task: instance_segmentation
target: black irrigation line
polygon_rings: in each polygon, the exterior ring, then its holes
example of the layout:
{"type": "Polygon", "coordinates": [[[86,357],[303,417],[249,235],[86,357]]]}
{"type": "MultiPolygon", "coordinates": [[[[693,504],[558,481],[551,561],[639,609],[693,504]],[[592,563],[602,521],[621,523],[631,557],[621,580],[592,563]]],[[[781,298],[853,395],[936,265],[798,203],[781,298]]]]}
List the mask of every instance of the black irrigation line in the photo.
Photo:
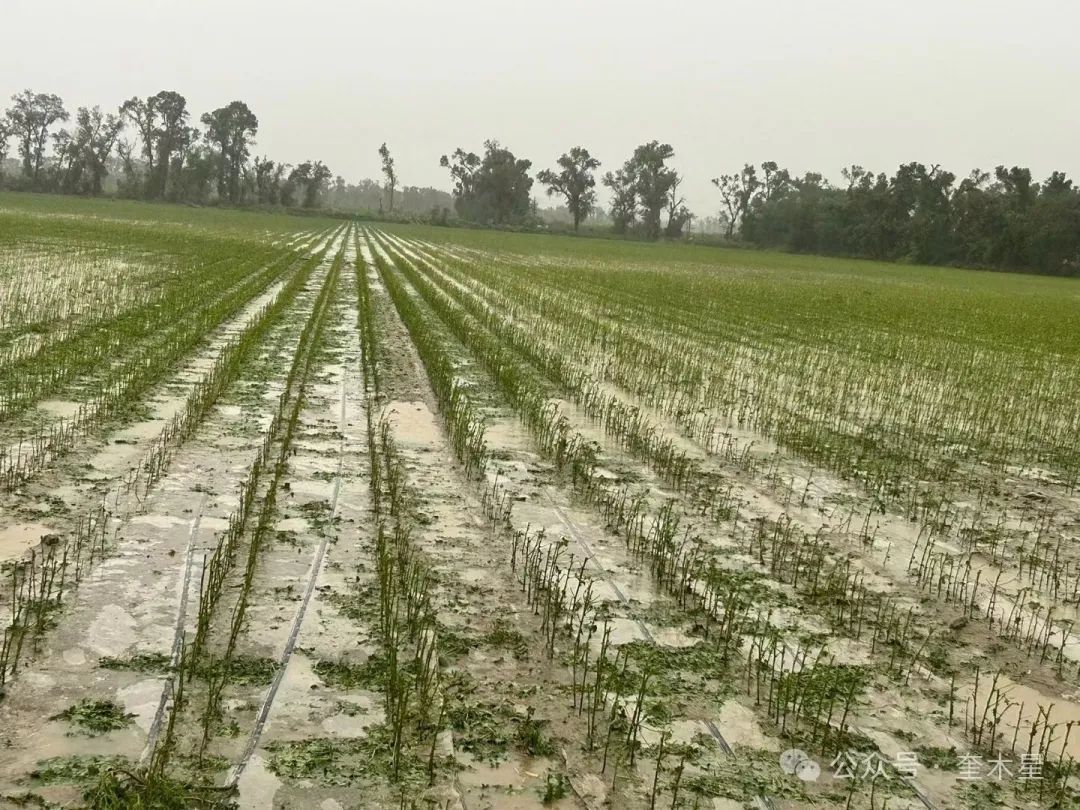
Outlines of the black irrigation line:
{"type": "Polygon", "coordinates": [[[937,809],[932,800],[926,792],[925,789],[912,780],[909,780],[908,784],[922,804],[929,810],[937,810],[937,809]]]}
{"type": "Polygon", "coordinates": [[[179,665],[183,651],[186,616],[194,557],[195,539],[198,533],[208,496],[204,494],[201,498],[189,532],[185,556],[180,598],[174,629],[174,636],[170,656],[171,675],[163,686],[161,695],[148,735],[147,741],[139,760],[140,765],[145,764],[152,754],[163,723],[167,705],[175,692],[177,682],[180,676],[179,665]]]}
{"type": "MultiPolygon", "coordinates": [[[[322,566],[331,534],[328,530],[322,537],[313,559],[303,597],[296,613],[290,633],[277,664],[272,682],[263,700],[244,751],[226,779],[225,786],[231,788],[235,786],[259,744],[260,739],[297,642],[322,566]]],[[[343,370],[342,376],[339,425],[339,453],[338,468],[331,501],[331,521],[336,517],[343,473],[345,448],[346,404],[346,385],[347,373],[343,370]]]]}

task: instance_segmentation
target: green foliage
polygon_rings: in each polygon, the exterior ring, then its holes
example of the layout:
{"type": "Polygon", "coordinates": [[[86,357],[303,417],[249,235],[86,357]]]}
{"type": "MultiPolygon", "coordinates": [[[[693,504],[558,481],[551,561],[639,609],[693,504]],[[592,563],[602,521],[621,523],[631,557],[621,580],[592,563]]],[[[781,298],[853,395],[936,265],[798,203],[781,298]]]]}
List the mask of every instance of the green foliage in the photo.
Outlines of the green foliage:
{"type": "Polygon", "coordinates": [[[544,805],[548,805],[553,804],[570,795],[571,787],[569,777],[565,774],[561,772],[553,772],[549,771],[546,776],[545,784],[541,792],[541,800],[544,805]]]}
{"type": "Polygon", "coordinates": [[[84,792],[83,797],[90,807],[100,810],[190,810],[195,807],[204,810],[223,810],[235,806],[232,800],[233,788],[222,788],[206,785],[195,785],[167,777],[153,771],[117,769],[110,768],[103,771],[96,782],[84,792]]]}
{"type": "Polygon", "coordinates": [[[564,153],[557,162],[560,171],[543,170],[538,173],[537,180],[546,187],[549,195],[558,194],[564,197],[573,221],[574,231],[578,230],[580,223],[592,210],[596,201],[594,170],[600,166],[600,161],[590,155],[587,149],[580,147],[573,147],[569,153],[564,153]]]}
{"type": "Polygon", "coordinates": [[[513,628],[507,620],[500,618],[495,620],[491,629],[483,638],[483,642],[487,645],[494,648],[509,650],[516,658],[521,659],[528,657],[529,649],[526,639],[520,632],[513,628]]]}
{"type": "Polygon", "coordinates": [[[1034,182],[1028,168],[998,166],[992,174],[976,170],[957,184],[954,173],[919,163],[902,164],[893,176],[869,172],[857,165],[844,170],[845,188],[834,187],[814,172],[795,179],[772,163],[762,164],[766,180],[759,180],[753,166],[746,166],[742,173],[715,180],[724,202],[730,233],[739,224],[741,238],[758,245],[811,253],[860,256],[884,260],[1031,270],[1056,275],[1080,274],[1080,193],[1062,173],[1055,172],[1041,184],[1034,182]]]}
{"type": "Polygon", "coordinates": [[[195,672],[203,679],[224,677],[228,683],[243,685],[259,685],[268,684],[273,678],[279,663],[273,659],[265,657],[239,656],[233,655],[227,661],[216,659],[201,664],[195,668],[195,672]]]}
{"type": "Polygon", "coordinates": [[[533,182],[527,173],[531,166],[531,161],[518,158],[496,141],[490,140],[484,142],[483,156],[457,148],[451,157],[443,155],[439,163],[449,170],[455,185],[455,209],[462,219],[480,223],[500,225],[524,222],[530,213],[531,205],[530,191],[533,182]]]}
{"type": "Polygon", "coordinates": [[[630,664],[621,679],[613,663],[609,674],[611,687],[626,695],[635,691],[643,672],[650,672],[650,694],[660,697],[698,695],[709,695],[713,700],[733,690],[729,678],[724,676],[730,669],[728,657],[715,645],[702,643],[676,648],[662,646],[642,640],[635,640],[621,646],[630,664]]]}
{"type": "Polygon", "coordinates": [[[45,153],[51,126],[59,121],[68,121],[69,114],[63,105],[63,100],[54,94],[36,93],[28,89],[12,97],[12,106],[5,112],[6,124],[5,134],[14,137],[19,155],[22,160],[23,174],[22,180],[30,189],[39,190],[44,186],[43,168],[45,161],[45,153]]]}
{"type": "Polygon", "coordinates": [[[663,210],[668,201],[669,194],[678,182],[678,176],[675,171],[666,166],[666,161],[674,156],[674,149],[668,144],[662,144],[654,140],[636,148],[633,155],[624,168],[628,176],[632,177],[634,189],[637,197],[643,229],[647,238],[656,239],[661,235],[660,219],[663,210]]]}
{"type": "Polygon", "coordinates": [[[637,208],[636,191],[633,174],[625,167],[612,172],[607,172],[603,178],[604,185],[608,187],[612,194],[610,213],[613,223],[615,234],[626,234],[636,222],[637,208]]]}
{"type": "Polygon", "coordinates": [[[954,746],[947,749],[928,745],[914,746],[914,751],[917,755],[919,764],[926,767],[947,771],[955,771],[959,769],[960,762],[958,752],[954,746]]]}
{"type": "Polygon", "coordinates": [[[532,715],[534,710],[530,709],[527,717],[519,721],[518,727],[515,736],[515,744],[521,751],[531,757],[549,757],[554,755],[557,749],[553,740],[545,734],[544,729],[548,723],[544,720],[537,719],[532,715]]]}
{"type": "Polygon", "coordinates": [[[316,662],[313,668],[315,672],[326,684],[344,689],[360,688],[381,692],[385,686],[387,676],[385,659],[377,654],[373,654],[360,664],[355,664],[344,661],[335,661],[321,660],[316,662]]]}
{"type": "Polygon", "coordinates": [[[135,715],[124,712],[122,707],[110,700],[84,699],[50,718],[67,720],[81,730],[93,736],[124,728],[130,724],[135,715]]]}
{"type": "Polygon", "coordinates": [[[240,202],[242,172],[249,156],[249,148],[258,130],[258,119],[243,101],[232,101],[227,105],[204,114],[200,120],[206,128],[204,136],[207,142],[215,147],[218,164],[218,197],[234,204],[240,202]]]}
{"type": "Polygon", "coordinates": [[[613,196],[610,213],[617,233],[625,233],[639,220],[641,233],[648,239],[657,239],[664,230],[661,225],[661,217],[665,207],[670,208],[668,230],[673,233],[681,232],[682,224],[690,218],[687,211],[680,209],[681,201],[673,195],[681,180],[675,171],[666,166],[666,161],[675,155],[672,146],[654,140],[636,148],[633,154],[618,171],[606,173],[603,182],[611,189],[613,196]]]}
{"type": "Polygon", "coordinates": [[[309,779],[323,785],[342,785],[385,784],[388,779],[408,785],[426,786],[428,778],[426,757],[419,752],[405,751],[395,773],[394,733],[387,725],[378,725],[366,729],[364,737],[355,739],[311,738],[294,742],[274,742],[267,746],[270,753],[269,768],[280,777],[294,780],[309,779]]]}
{"type": "Polygon", "coordinates": [[[186,98],[176,91],[164,90],[145,99],[134,97],[124,102],[120,108],[121,119],[134,125],[139,136],[146,166],[145,176],[140,179],[132,159],[130,146],[122,145],[117,148],[124,165],[126,193],[132,196],[144,196],[151,199],[176,198],[182,190],[190,193],[194,184],[189,181],[202,162],[193,150],[197,132],[188,126],[189,113],[186,98]],[[181,156],[185,157],[186,169],[174,172],[174,161],[181,156]]]}
{"type": "Polygon", "coordinates": [[[203,132],[189,125],[191,115],[185,96],[173,90],[163,90],[149,97],[130,97],[119,106],[118,113],[103,113],[98,106],[78,108],[74,132],[53,127],[71,117],[58,96],[27,90],[15,96],[0,121],[0,166],[5,158],[8,139],[14,136],[23,169],[13,185],[17,189],[95,195],[108,191],[122,197],[205,204],[213,201],[237,205],[248,203],[291,206],[300,187],[305,208],[315,207],[331,173],[320,161],[306,161],[290,173],[288,165],[261,158],[251,163],[250,154],[259,121],[244,101],[236,100],[200,116],[203,132]],[[127,125],[134,129],[134,138],[120,137],[127,125]],[[107,176],[113,160],[120,166],[114,177],[107,176]],[[46,152],[51,140],[52,154],[46,152]]]}
{"type": "Polygon", "coordinates": [[[31,778],[44,784],[63,783],[84,783],[99,778],[107,771],[120,769],[130,765],[129,761],[122,757],[116,756],[88,755],[73,755],[40,760],[30,774],[31,778]]]}
{"type": "Polygon", "coordinates": [[[113,114],[103,114],[97,106],[92,109],[79,107],[76,118],[76,129],[73,135],[62,129],[54,138],[54,158],[55,164],[52,168],[56,184],[63,192],[98,195],[103,191],[103,180],[107,171],[107,162],[123,126],[123,119],[113,114]]]}
{"type": "Polygon", "coordinates": [[[394,205],[394,198],[397,181],[397,177],[394,165],[394,161],[385,142],[380,146],[378,151],[382,166],[382,171],[385,178],[385,187],[389,197],[389,201],[388,210],[392,213],[394,205]]]}
{"type": "MultiPolygon", "coordinates": [[[[1065,429],[1078,391],[1075,375],[1062,373],[1080,353],[1075,331],[1066,326],[1077,316],[1072,288],[1062,280],[670,244],[646,247],[624,242],[545,237],[542,250],[556,261],[540,269],[524,258],[538,251],[537,237],[403,228],[399,231],[514,255],[498,266],[473,260],[466,269],[442,262],[456,277],[485,285],[484,296],[504,312],[512,300],[520,313],[542,305],[545,323],[527,329],[501,326],[502,319],[486,318],[501,338],[557,372],[565,360],[604,342],[610,348],[614,380],[653,407],[667,409],[672,388],[656,379],[677,381],[685,396],[706,398],[719,419],[737,419],[818,465],[865,482],[876,497],[935,508],[963,479],[982,476],[980,464],[998,465],[1020,460],[1062,470],[1066,482],[1080,473],[1080,458],[1065,429]],[[708,381],[745,377],[756,393],[751,399],[708,381]],[[676,339],[679,352],[652,350],[636,332],[676,339]],[[865,381],[861,397],[846,396],[836,383],[840,374],[865,381]],[[590,322],[583,312],[622,312],[610,324],[590,322]],[[968,447],[968,457],[958,465],[949,448],[968,447]],[[1051,378],[1058,390],[1048,398],[1043,388],[1051,378]],[[866,426],[862,411],[875,412],[875,423],[866,426]],[[542,351],[537,334],[550,341],[542,351]]],[[[668,416],[681,421],[684,415],[674,409],[668,416]]]]}
{"type": "Polygon", "coordinates": [[[508,730],[505,715],[497,708],[487,706],[462,698],[452,700],[444,718],[455,733],[454,739],[456,747],[483,761],[495,763],[503,759],[508,755],[511,743],[511,736],[508,730]]]}
{"type": "Polygon", "coordinates": [[[163,673],[169,671],[171,664],[171,659],[169,655],[162,653],[138,653],[125,658],[104,657],[99,660],[99,666],[105,669],[129,671],[144,673],[163,673]]]}
{"type": "Polygon", "coordinates": [[[699,798],[723,798],[739,802],[752,803],[758,796],[765,795],[775,800],[786,799],[807,801],[808,797],[804,788],[804,783],[797,779],[786,777],[776,764],[776,752],[742,748],[734,756],[713,761],[701,770],[687,775],[683,782],[685,793],[699,798]]]}
{"type": "Polygon", "coordinates": [[[320,161],[312,161],[308,160],[298,165],[289,174],[289,186],[283,190],[282,204],[291,205],[293,201],[291,196],[293,186],[299,186],[303,188],[303,198],[302,203],[305,208],[313,208],[317,205],[319,198],[332,174],[328,167],[320,161]]]}

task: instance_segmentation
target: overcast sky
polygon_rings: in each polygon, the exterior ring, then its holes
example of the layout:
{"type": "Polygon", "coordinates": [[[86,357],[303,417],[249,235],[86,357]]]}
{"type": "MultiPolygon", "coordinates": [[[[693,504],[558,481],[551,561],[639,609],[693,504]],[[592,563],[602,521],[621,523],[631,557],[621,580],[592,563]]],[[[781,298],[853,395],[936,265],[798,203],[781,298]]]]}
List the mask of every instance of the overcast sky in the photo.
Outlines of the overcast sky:
{"type": "Polygon", "coordinates": [[[958,174],[1003,163],[1029,165],[1039,180],[1056,168],[1080,177],[1080,4],[1072,0],[876,0],[798,0],[643,2],[636,0],[551,0],[529,3],[512,0],[401,0],[375,3],[343,0],[1,0],[0,93],[5,98],[25,87],[59,94],[71,110],[83,104],[114,108],[126,98],[172,88],[186,95],[196,115],[234,99],[245,100],[261,121],[255,152],[292,163],[316,157],[350,181],[378,174],[378,144],[388,141],[403,184],[450,187],[438,157],[459,145],[479,152],[484,138],[496,138],[538,168],[551,165],[561,152],[579,143],[613,169],[640,143],[656,138],[674,145],[689,204],[700,215],[714,213],[720,202],[708,179],[749,163],[772,159],[794,171],[820,170],[833,180],[851,162],[890,172],[901,162],[940,163],[958,174]]]}

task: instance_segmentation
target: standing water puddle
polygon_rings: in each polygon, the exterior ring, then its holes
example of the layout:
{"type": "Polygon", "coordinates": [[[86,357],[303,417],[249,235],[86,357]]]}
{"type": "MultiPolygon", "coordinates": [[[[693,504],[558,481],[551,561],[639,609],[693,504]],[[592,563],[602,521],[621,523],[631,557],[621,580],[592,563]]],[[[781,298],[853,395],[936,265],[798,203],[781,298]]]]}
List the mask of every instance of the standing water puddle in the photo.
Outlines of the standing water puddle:
{"type": "Polygon", "coordinates": [[[36,546],[54,531],[51,528],[42,524],[31,523],[33,524],[18,524],[0,529],[0,562],[20,557],[29,549],[36,546]]]}

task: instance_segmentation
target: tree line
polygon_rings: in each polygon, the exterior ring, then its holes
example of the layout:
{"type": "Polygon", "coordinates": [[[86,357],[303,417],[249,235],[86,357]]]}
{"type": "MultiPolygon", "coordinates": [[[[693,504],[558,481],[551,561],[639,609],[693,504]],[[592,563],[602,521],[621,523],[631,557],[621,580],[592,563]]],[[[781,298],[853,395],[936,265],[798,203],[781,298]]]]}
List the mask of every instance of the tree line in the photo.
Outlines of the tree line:
{"type": "Polygon", "coordinates": [[[392,193],[386,184],[370,179],[362,179],[354,183],[348,182],[338,174],[329,185],[321,198],[325,207],[340,211],[368,212],[377,217],[413,219],[421,218],[430,219],[432,210],[439,216],[444,208],[449,210],[453,205],[453,196],[444,190],[410,185],[395,186],[392,193]]]}
{"type": "MultiPolygon", "coordinates": [[[[0,184],[17,189],[95,195],[104,193],[106,177],[113,177],[118,196],[178,202],[315,207],[327,203],[341,209],[424,212],[432,222],[448,224],[451,204],[458,219],[487,226],[542,227],[530,162],[494,140],[485,141],[480,154],[460,148],[439,160],[453,182],[452,196],[431,188],[401,187],[393,157],[385,142],[378,149],[384,183],[348,184],[317,159],[293,165],[251,155],[260,122],[244,101],[234,101],[200,116],[195,127],[186,99],[174,90],[125,100],[114,113],[80,106],[72,119],[59,96],[27,90],[12,97],[12,105],[0,117],[0,184]],[[4,160],[13,141],[20,169],[11,179],[3,176],[4,160]]],[[[814,171],[798,176],[770,161],[711,179],[718,192],[718,220],[729,241],[792,251],[933,264],[949,264],[1070,275],[1080,274],[1080,190],[1060,171],[1037,183],[1028,168],[997,166],[993,172],[974,171],[961,180],[938,165],[902,164],[892,176],[852,166],[842,170],[843,184],[835,185],[814,171]]],[[[597,184],[609,189],[607,211],[613,233],[647,239],[680,238],[695,218],[678,191],[684,178],[667,163],[675,155],[672,145],[654,140],[637,147],[621,165],[600,175],[601,162],[582,146],[574,146],[534,177],[549,195],[559,199],[575,231],[598,210],[597,184]]]]}
{"type": "Polygon", "coordinates": [[[13,189],[92,195],[103,194],[106,176],[115,175],[117,195],[139,199],[206,204],[214,201],[236,205],[252,204],[317,207],[333,175],[321,160],[309,160],[293,165],[251,155],[260,122],[245,102],[236,100],[200,116],[195,127],[186,97],[169,89],[144,98],[133,97],[123,102],[115,112],[103,112],[99,106],[78,108],[73,118],[58,95],[27,90],[13,96],[11,106],[0,115],[0,183],[13,189]],[[2,177],[3,164],[12,141],[20,163],[20,173],[10,178],[2,177]]]}
{"type": "Polygon", "coordinates": [[[1041,183],[1035,181],[1029,168],[997,166],[993,172],[975,170],[958,182],[953,172],[915,162],[901,165],[894,175],[874,174],[857,165],[842,170],[844,184],[836,187],[814,172],[797,178],[771,161],[758,167],[747,165],[739,172],[713,179],[723,202],[728,237],[736,236],[754,245],[803,252],[930,264],[1033,271],[1057,275],[1080,275],[1080,193],[1063,172],[1054,172],[1041,183]]]}
{"type": "MultiPolygon", "coordinates": [[[[930,264],[1031,271],[1059,275],[1080,275],[1080,192],[1063,172],[1053,172],[1044,182],[1036,182],[1028,168],[997,166],[993,172],[975,170],[962,180],[937,165],[904,164],[891,176],[852,165],[841,172],[845,184],[834,186],[819,173],[809,172],[799,177],[770,161],[711,179],[720,200],[719,220],[729,241],[790,251],[930,264]]],[[[675,155],[672,145],[653,140],[638,147],[621,166],[598,177],[611,193],[608,211],[613,232],[651,239],[680,237],[695,217],[678,193],[683,178],[666,163],[675,155]]],[[[531,195],[530,161],[521,159],[495,141],[486,141],[482,155],[460,149],[440,160],[452,176],[456,215],[465,220],[495,225],[529,225],[537,211],[531,195]]],[[[535,177],[550,195],[562,198],[575,230],[597,207],[596,190],[600,161],[578,145],[562,155],[553,169],[540,170],[535,177]]]]}

